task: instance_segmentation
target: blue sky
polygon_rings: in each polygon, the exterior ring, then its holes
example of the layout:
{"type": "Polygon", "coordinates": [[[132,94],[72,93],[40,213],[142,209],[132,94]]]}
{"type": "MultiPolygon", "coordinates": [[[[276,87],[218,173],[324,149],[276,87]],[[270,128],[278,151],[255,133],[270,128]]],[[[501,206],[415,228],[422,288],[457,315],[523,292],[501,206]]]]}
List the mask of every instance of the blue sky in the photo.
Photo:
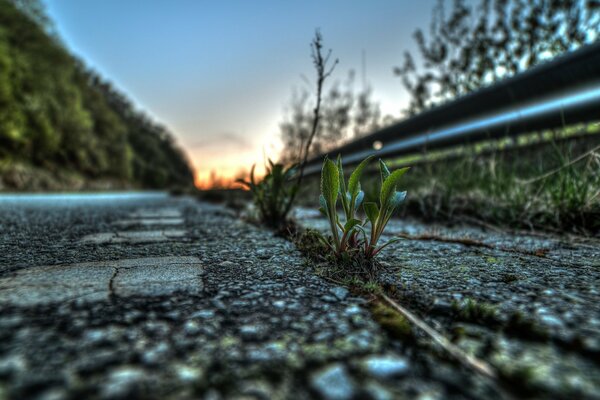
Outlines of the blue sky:
{"type": "Polygon", "coordinates": [[[340,61],[333,78],[344,79],[350,68],[360,73],[362,52],[366,53],[366,76],[384,112],[398,116],[407,99],[400,82],[392,73],[393,67],[401,63],[403,50],[414,49],[412,34],[416,28],[428,26],[435,0],[399,0],[359,1],[355,0],[289,1],[121,0],[44,0],[58,33],[72,51],[128,95],[142,108],[173,131],[179,143],[186,150],[201,179],[213,168],[221,175],[231,176],[241,168],[262,161],[263,148],[268,154],[279,150],[278,124],[293,88],[305,85],[300,75],[312,76],[309,44],[316,28],[320,28],[327,46],[340,61]]]}

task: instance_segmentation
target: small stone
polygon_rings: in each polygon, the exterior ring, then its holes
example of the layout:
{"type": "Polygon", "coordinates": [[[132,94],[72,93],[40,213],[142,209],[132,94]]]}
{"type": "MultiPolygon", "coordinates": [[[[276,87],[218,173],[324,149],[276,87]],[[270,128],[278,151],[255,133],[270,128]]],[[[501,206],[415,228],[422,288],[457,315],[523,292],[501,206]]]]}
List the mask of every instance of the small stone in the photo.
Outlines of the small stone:
{"type": "Polygon", "coordinates": [[[140,388],[144,378],[144,374],[143,370],[131,367],[125,367],[111,372],[105,385],[101,389],[101,397],[107,399],[123,399],[136,397],[136,395],[140,388]]]}
{"type": "Polygon", "coordinates": [[[306,288],[304,287],[299,287],[294,289],[294,292],[300,295],[304,295],[306,291],[306,288]]]}
{"type": "Polygon", "coordinates": [[[105,340],[107,336],[105,332],[99,329],[93,329],[95,330],[90,330],[85,332],[84,336],[84,340],[85,340],[91,344],[96,344],[101,343],[105,340]]]}
{"type": "Polygon", "coordinates": [[[349,292],[347,289],[339,286],[332,288],[330,291],[332,294],[340,300],[343,300],[348,296],[349,292]]]}
{"type": "Polygon", "coordinates": [[[196,382],[200,380],[202,376],[202,369],[194,368],[186,366],[177,366],[176,369],[176,374],[180,381],[187,383],[191,383],[196,382]]]}
{"type": "Polygon", "coordinates": [[[200,310],[190,315],[191,318],[198,318],[207,319],[212,318],[215,316],[215,312],[211,310],[200,310]]]}
{"type": "Polygon", "coordinates": [[[286,306],[286,302],[282,300],[278,300],[273,302],[273,306],[278,309],[284,309],[286,306]]]}
{"type": "Polygon", "coordinates": [[[370,357],[363,362],[364,369],[373,377],[383,379],[405,375],[409,369],[409,365],[406,359],[392,355],[390,356],[378,356],[370,357]]]}
{"type": "Polygon", "coordinates": [[[324,295],[320,297],[322,300],[327,302],[334,303],[338,301],[337,298],[329,295],[324,295]]]}
{"type": "Polygon", "coordinates": [[[13,355],[5,358],[0,359],[0,378],[5,378],[17,373],[24,372],[27,368],[27,362],[23,357],[19,355],[17,356],[13,355]]]}
{"type": "Polygon", "coordinates": [[[345,315],[350,316],[356,315],[361,313],[361,309],[359,306],[355,305],[350,305],[352,306],[347,307],[344,312],[345,315]]]}
{"type": "Polygon", "coordinates": [[[187,321],[184,326],[184,330],[187,335],[195,335],[199,333],[200,331],[200,327],[197,321],[187,321]]]}
{"type": "Polygon", "coordinates": [[[265,336],[266,332],[263,326],[259,325],[245,325],[240,328],[240,334],[242,339],[248,341],[256,341],[261,340],[265,336]]]}
{"type": "Polygon", "coordinates": [[[325,400],[344,400],[353,398],[355,393],[355,386],[348,373],[345,366],[341,364],[334,364],[318,371],[311,376],[310,384],[312,388],[322,396],[325,400]]]}
{"type": "Polygon", "coordinates": [[[167,355],[169,351],[169,347],[167,343],[161,341],[157,346],[150,350],[145,352],[142,356],[142,360],[145,364],[150,365],[157,365],[162,363],[167,355]]]}
{"type": "Polygon", "coordinates": [[[223,267],[234,267],[235,265],[236,264],[230,261],[223,261],[219,263],[218,266],[223,267]]]}
{"type": "Polygon", "coordinates": [[[545,314],[540,317],[541,321],[546,325],[551,327],[560,328],[564,327],[564,323],[558,318],[554,316],[549,314],[545,314]]]}

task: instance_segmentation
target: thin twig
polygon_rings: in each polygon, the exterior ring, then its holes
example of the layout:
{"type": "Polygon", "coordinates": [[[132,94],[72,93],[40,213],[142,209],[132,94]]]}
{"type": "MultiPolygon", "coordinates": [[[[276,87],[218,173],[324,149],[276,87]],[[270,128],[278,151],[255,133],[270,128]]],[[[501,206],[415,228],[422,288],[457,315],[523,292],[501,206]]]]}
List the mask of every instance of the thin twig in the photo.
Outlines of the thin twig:
{"type": "Polygon", "coordinates": [[[488,363],[466,353],[457,346],[452,343],[445,337],[436,331],[425,322],[386,295],[382,293],[381,298],[393,308],[404,316],[408,320],[423,331],[457,360],[469,368],[486,377],[496,381],[498,377],[496,370],[488,363]]]}
{"type": "MultiPolygon", "coordinates": [[[[322,90],[324,82],[332,73],[338,62],[337,58],[330,67],[328,65],[332,52],[330,49],[324,58],[322,52],[323,45],[322,42],[322,35],[318,29],[315,33],[315,37],[311,43],[311,54],[317,74],[316,103],[313,112],[313,118],[311,132],[306,143],[303,151],[300,151],[300,157],[301,161],[299,174],[295,185],[298,189],[303,181],[305,167],[307,163],[311,145],[318,131],[320,119],[320,111],[322,99],[322,90]]],[[[298,190],[294,190],[287,205],[285,215],[289,212],[297,194],[298,190]]]]}

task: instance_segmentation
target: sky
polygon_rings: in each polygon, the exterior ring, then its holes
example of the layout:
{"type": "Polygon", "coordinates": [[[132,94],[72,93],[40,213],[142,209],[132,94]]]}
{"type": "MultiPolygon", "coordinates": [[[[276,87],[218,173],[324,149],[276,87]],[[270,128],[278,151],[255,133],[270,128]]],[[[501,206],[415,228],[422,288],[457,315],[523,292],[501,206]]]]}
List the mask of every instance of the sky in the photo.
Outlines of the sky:
{"type": "Polygon", "coordinates": [[[379,0],[375,1],[341,0],[268,1],[146,0],[43,0],[59,35],[73,53],[111,82],[157,121],[168,126],[188,156],[195,170],[197,182],[205,182],[213,169],[219,176],[230,178],[254,163],[262,164],[264,154],[275,157],[281,148],[278,126],[294,89],[307,86],[301,76],[314,77],[309,45],[316,28],[321,30],[326,48],[331,48],[339,63],[330,82],[346,78],[348,70],[354,69],[361,78],[363,52],[366,58],[364,74],[383,113],[398,116],[408,101],[399,78],[393,75],[393,67],[401,64],[403,51],[416,49],[411,35],[418,27],[427,28],[435,0],[379,0]]]}

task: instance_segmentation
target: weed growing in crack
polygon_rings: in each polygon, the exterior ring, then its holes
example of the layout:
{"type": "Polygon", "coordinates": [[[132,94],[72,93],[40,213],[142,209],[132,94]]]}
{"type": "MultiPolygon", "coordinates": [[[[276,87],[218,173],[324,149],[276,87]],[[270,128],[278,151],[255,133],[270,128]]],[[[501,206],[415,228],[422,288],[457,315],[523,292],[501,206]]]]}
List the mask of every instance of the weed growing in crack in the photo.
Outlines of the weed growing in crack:
{"type": "Polygon", "coordinates": [[[276,164],[269,160],[266,168],[266,174],[260,182],[257,182],[254,175],[255,166],[252,167],[248,181],[242,179],[236,180],[251,191],[254,203],[258,211],[260,220],[266,225],[274,229],[279,228],[286,223],[287,216],[293,203],[294,198],[299,186],[296,184],[290,184],[289,182],[297,172],[297,165],[286,168],[281,164],[276,164]]]}
{"type": "Polygon", "coordinates": [[[400,239],[396,238],[390,240],[383,244],[379,244],[380,239],[393,213],[400,203],[404,200],[406,193],[397,191],[397,186],[401,178],[409,168],[404,168],[390,172],[383,160],[379,161],[381,180],[381,187],[379,193],[379,204],[373,202],[363,203],[364,193],[361,189],[360,179],[363,171],[372,157],[363,160],[351,174],[347,184],[344,178],[342,160],[339,156],[336,163],[326,158],[322,168],[321,181],[320,210],[328,219],[332,236],[328,239],[321,236],[321,241],[329,248],[336,258],[346,265],[363,264],[367,269],[373,266],[373,259],[383,248],[400,239]],[[340,219],[337,210],[338,199],[340,200],[344,213],[344,220],[340,219]],[[366,217],[363,221],[356,213],[362,204],[366,217]],[[370,223],[370,231],[366,228],[370,223]]]}

